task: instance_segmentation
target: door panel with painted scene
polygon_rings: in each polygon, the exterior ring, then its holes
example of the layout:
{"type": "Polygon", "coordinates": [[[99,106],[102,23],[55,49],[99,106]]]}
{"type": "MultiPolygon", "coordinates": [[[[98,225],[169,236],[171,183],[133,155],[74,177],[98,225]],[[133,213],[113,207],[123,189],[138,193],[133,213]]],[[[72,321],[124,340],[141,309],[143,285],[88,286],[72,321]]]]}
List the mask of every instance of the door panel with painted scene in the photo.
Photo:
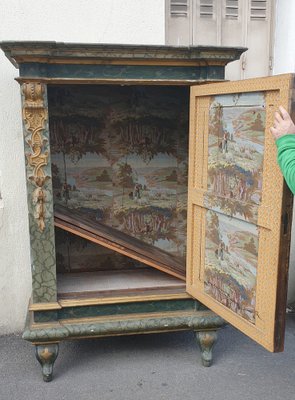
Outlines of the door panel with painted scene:
{"type": "Polygon", "coordinates": [[[293,75],[282,76],[194,87],[191,90],[190,149],[188,216],[187,291],[225,319],[271,351],[281,351],[283,346],[283,339],[288,261],[288,249],[290,242],[290,226],[284,225],[281,221],[291,220],[292,197],[285,184],[276,161],[276,149],[274,141],[269,132],[274,112],[280,104],[291,110],[292,100],[293,75]]]}

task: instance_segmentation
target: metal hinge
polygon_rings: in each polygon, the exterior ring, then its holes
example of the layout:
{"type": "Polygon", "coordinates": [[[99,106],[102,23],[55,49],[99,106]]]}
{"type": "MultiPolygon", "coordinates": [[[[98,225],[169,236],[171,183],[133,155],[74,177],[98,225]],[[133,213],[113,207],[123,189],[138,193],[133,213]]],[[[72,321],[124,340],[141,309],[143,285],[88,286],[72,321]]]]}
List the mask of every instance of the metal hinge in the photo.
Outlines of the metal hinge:
{"type": "Polygon", "coordinates": [[[272,71],[273,69],[273,58],[271,55],[269,58],[269,70],[272,71]]]}
{"type": "Polygon", "coordinates": [[[282,219],[283,221],[282,220],[283,224],[283,233],[285,236],[288,232],[288,228],[289,218],[288,212],[285,212],[282,219]]]}
{"type": "Polygon", "coordinates": [[[242,70],[245,70],[246,68],[246,63],[247,59],[246,61],[246,56],[242,56],[241,65],[242,70]]]}

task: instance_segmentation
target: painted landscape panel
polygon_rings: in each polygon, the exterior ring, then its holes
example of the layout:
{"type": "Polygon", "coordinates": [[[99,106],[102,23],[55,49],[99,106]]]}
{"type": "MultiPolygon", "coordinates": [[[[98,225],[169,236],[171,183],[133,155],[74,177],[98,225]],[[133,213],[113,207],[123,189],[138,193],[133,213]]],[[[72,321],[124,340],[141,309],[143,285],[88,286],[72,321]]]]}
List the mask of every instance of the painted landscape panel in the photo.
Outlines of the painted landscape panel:
{"type": "Polygon", "coordinates": [[[222,304],[249,321],[255,324],[255,308],[257,267],[258,251],[258,230],[255,225],[223,215],[214,211],[208,210],[206,214],[205,265],[205,292],[222,304]]]}
{"type": "Polygon", "coordinates": [[[206,217],[205,260],[205,292],[219,302],[250,322],[255,324],[256,281],[257,271],[259,235],[257,225],[258,209],[261,202],[265,122],[265,102],[264,93],[252,93],[219,95],[212,98],[209,113],[208,160],[208,189],[205,202],[207,208],[206,217]]]}
{"type": "Polygon", "coordinates": [[[55,86],[50,87],[48,93],[50,116],[50,126],[54,198],[56,203],[60,203],[70,209],[79,209],[101,223],[115,228],[185,260],[186,252],[186,227],[188,152],[188,88],[182,87],[148,86],[109,86],[105,85],[89,86],[70,86],[65,87],[55,86]]]}
{"type": "Polygon", "coordinates": [[[208,171],[208,194],[206,200],[208,207],[227,214],[247,221],[256,222],[258,209],[261,200],[265,121],[265,99],[262,93],[245,93],[236,95],[220,95],[212,98],[209,113],[209,132],[208,171]]]}

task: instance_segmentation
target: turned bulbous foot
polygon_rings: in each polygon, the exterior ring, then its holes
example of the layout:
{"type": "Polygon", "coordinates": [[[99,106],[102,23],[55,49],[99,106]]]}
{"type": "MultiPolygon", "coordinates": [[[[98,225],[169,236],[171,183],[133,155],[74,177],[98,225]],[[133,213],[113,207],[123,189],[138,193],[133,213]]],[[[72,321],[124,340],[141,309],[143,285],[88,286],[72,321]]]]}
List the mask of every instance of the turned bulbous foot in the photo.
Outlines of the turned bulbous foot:
{"type": "Polygon", "coordinates": [[[201,352],[202,364],[203,366],[207,367],[211,366],[212,362],[212,351],[217,339],[217,332],[215,331],[197,331],[196,334],[196,339],[199,346],[201,352]]]}
{"type": "Polygon", "coordinates": [[[45,382],[49,382],[52,380],[53,368],[54,363],[58,355],[59,345],[57,344],[48,344],[46,345],[36,345],[35,347],[36,353],[36,357],[40,364],[41,364],[42,370],[43,379],[45,382]]]}

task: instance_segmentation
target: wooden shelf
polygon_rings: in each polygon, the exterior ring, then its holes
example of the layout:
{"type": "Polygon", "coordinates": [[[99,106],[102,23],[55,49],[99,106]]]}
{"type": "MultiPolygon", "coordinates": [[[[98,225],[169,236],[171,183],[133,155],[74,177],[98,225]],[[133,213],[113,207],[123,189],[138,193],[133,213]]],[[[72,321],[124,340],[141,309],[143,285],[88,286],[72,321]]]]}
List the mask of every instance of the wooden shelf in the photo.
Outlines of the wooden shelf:
{"type": "Polygon", "coordinates": [[[147,265],[167,273],[180,279],[185,280],[185,266],[183,260],[164,251],[130,236],[124,233],[93,220],[81,212],[76,210],[70,210],[61,206],[55,206],[54,218],[55,226],[64,230],[122,254],[141,262],[147,265]]]}
{"type": "Polygon", "coordinates": [[[182,294],[185,290],[185,283],[176,278],[154,269],[150,269],[136,270],[136,269],[121,271],[103,271],[91,272],[58,274],[57,278],[58,298],[61,299],[75,298],[96,297],[103,297],[121,295],[134,295],[139,293],[150,294],[154,292],[161,293],[175,293],[178,291],[182,294]]]}

